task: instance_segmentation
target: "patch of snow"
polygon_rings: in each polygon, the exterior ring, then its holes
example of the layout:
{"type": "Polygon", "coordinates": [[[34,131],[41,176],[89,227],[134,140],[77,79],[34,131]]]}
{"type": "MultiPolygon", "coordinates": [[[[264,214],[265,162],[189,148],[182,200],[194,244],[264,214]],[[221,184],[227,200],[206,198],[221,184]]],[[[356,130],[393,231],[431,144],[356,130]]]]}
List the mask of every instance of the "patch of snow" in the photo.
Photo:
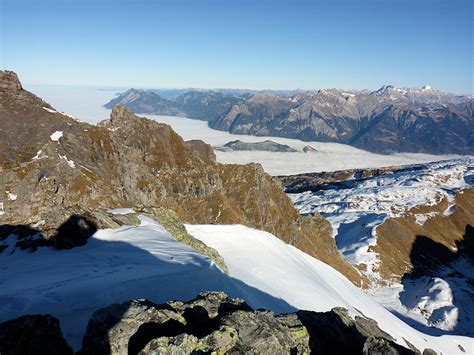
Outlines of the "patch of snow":
{"type": "Polygon", "coordinates": [[[453,330],[457,323],[459,315],[459,310],[453,304],[453,293],[448,283],[440,278],[426,278],[417,279],[414,286],[415,290],[411,292],[408,297],[403,303],[411,305],[411,313],[423,314],[427,318],[429,326],[433,326],[440,329],[447,330],[453,330]]]}
{"type": "Polygon", "coordinates": [[[33,226],[31,227],[35,228],[39,227],[41,225],[45,224],[46,222],[45,220],[41,220],[37,222],[31,225],[33,226]]]}
{"type": "Polygon", "coordinates": [[[63,132],[61,131],[56,131],[52,134],[51,134],[50,138],[52,141],[56,141],[57,142],[62,136],[63,138],[63,132]]]}
{"type": "Polygon", "coordinates": [[[94,172],[90,169],[82,165],[80,165],[80,167],[92,173],[94,172]]]}
{"type": "Polygon", "coordinates": [[[399,314],[405,318],[412,321],[413,326],[417,323],[447,331],[453,331],[457,325],[460,315],[460,310],[455,304],[452,288],[448,282],[441,278],[435,277],[424,277],[406,282],[406,285],[396,283],[388,287],[383,287],[369,290],[368,293],[379,303],[396,314],[399,314]]]}
{"type": "Polygon", "coordinates": [[[135,213],[137,213],[131,208],[114,208],[116,209],[112,209],[108,210],[108,212],[113,214],[120,215],[135,213]]]}
{"type": "Polygon", "coordinates": [[[3,215],[5,213],[4,208],[4,203],[2,202],[0,202],[0,215],[3,215]]]}
{"type": "Polygon", "coordinates": [[[456,208],[455,203],[453,202],[451,203],[450,203],[443,213],[444,216],[448,216],[453,214],[455,212],[456,208]]]}
{"type": "Polygon", "coordinates": [[[46,107],[44,107],[42,108],[48,112],[53,113],[57,113],[57,111],[46,107]]]}
{"type": "MultiPolygon", "coordinates": [[[[231,279],[223,273],[206,257],[187,246],[178,242],[157,223],[142,216],[142,223],[139,227],[124,226],[118,229],[99,230],[90,238],[85,246],[68,250],[57,251],[49,248],[41,248],[33,253],[17,250],[13,253],[0,252],[0,322],[27,314],[49,313],[59,318],[65,337],[75,349],[79,350],[82,337],[88,321],[94,310],[115,303],[138,298],[146,298],[159,303],[174,299],[191,299],[203,290],[224,290],[235,296],[239,295],[231,279]]],[[[264,296],[258,305],[263,306],[264,296]]]]}
{"type": "Polygon", "coordinates": [[[377,243],[376,227],[385,221],[387,215],[383,213],[375,213],[361,214],[355,213],[351,219],[339,220],[333,219],[333,223],[338,224],[336,240],[336,245],[342,256],[347,260],[354,265],[365,265],[366,269],[365,274],[377,279],[379,275],[377,271],[380,262],[377,254],[372,249],[377,243]]]}
{"type": "Polygon", "coordinates": [[[420,225],[424,225],[428,219],[435,217],[438,213],[434,212],[428,212],[430,213],[419,214],[415,214],[415,219],[416,223],[420,225]]]}
{"type": "Polygon", "coordinates": [[[354,97],[355,97],[355,94],[347,93],[342,92],[341,94],[345,96],[354,97]]]}
{"type": "MultiPolygon", "coordinates": [[[[16,235],[14,234],[10,234],[7,238],[0,242],[6,247],[0,255],[5,255],[5,256],[13,254],[16,250],[15,250],[17,239],[16,235]]],[[[0,278],[0,285],[1,283],[1,276],[0,278]]],[[[1,296],[1,292],[0,290],[0,294],[1,296]]],[[[0,299],[1,301],[1,297],[0,295],[0,299]]]]}
{"type": "Polygon", "coordinates": [[[9,191],[5,191],[8,199],[11,201],[13,201],[17,200],[17,195],[12,193],[9,191]]]}
{"type": "Polygon", "coordinates": [[[62,159],[66,160],[66,161],[69,166],[69,167],[74,168],[75,168],[75,164],[74,161],[68,159],[67,156],[58,154],[61,160],[62,159]]]}
{"type": "Polygon", "coordinates": [[[407,92],[407,90],[396,87],[394,87],[393,90],[399,92],[403,94],[406,94],[407,92]]]}
{"type": "Polygon", "coordinates": [[[41,153],[42,155],[42,150],[39,150],[36,154],[32,159],[33,160],[41,159],[40,158],[41,153]]]}

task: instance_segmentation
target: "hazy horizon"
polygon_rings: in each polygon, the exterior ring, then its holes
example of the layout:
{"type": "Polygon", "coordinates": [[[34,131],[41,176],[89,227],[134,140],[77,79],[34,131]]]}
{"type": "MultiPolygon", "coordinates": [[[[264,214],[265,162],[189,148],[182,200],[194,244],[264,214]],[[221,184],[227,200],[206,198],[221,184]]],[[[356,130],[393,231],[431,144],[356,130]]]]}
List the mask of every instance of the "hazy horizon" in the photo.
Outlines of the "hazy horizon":
{"type": "MultiPolygon", "coordinates": [[[[257,88],[235,87],[161,87],[157,86],[153,87],[113,86],[69,84],[51,84],[33,83],[25,81],[20,77],[19,78],[23,86],[28,89],[33,89],[36,87],[60,87],[83,88],[104,91],[116,91],[117,94],[130,89],[143,90],[196,90],[211,91],[215,90],[256,91],[269,91],[273,92],[284,91],[292,92],[293,91],[308,92],[322,90],[329,90],[333,89],[351,91],[375,91],[384,86],[388,86],[392,85],[401,88],[420,88],[424,85],[417,87],[411,87],[400,85],[395,85],[388,83],[379,87],[358,89],[343,87],[332,87],[310,88],[306,89],[298,88],[257,88]]],[[[467,92],[458,92],[446,91],[428,84],[432,89],[452,94],[469,96],[473,94],[467,92]]],[[[7,68],[1,70],[14,70],[7,68]]]]}
{"type": "Polygon", "coordinates": [[[242,0],[217,1],[213,0],[142,1],[128,0],[117,1],[21,0],[1,0],[1,67],[18,73],[22,81],[31,85],[63,85],[119,88],[230,88],[280,90],[334,88],[360,90],[364,89],[375,90],[384,85],[407,87],[421,87],[426,84],[442,91],[463,94],[473,94],[472,2],[468,0],[364,0],[355,2],[347,0],[326,1],[242,0]]]}

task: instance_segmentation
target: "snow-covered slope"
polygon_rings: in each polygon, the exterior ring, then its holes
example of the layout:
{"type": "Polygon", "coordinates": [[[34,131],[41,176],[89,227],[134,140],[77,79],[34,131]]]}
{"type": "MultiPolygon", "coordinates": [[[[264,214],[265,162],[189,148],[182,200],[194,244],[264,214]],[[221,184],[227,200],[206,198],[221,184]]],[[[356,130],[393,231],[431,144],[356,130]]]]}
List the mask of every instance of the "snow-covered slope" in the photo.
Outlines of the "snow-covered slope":
{"type": "Polygon", "coordinates": [[[0,254],[0,322],[25,314],[50,313],[59,318],[66,338],[75,349],[80,348],[80,340],[90,316],[95,309],[114,303],[134,298],[147,298],[156,302],[164,302],[171,299],[191,299],[202,290],[222,290],[234,297],[245,298],[253,308],[268,308],[278,313],[293,311],[297,308],[321,311],[337,306],[347,307],[352,314],[363,314],[377,320],[382,328],[398,339],[400,343],[406,346],[402,337],[420,348],[429,347],[451,354],[458,352],[458,343],[468,351],[473,350],[470,338],[452,336],[430,337],[412,329],[362,292],[335,270],[323,263],[282,242],[271,234],[239,225],[188,225],[187,229],[195,236],[218,250],[224,258],[230,270],[230,276],[226,275],[207,258],[175,240],[157,223],[145,217],[141,217],[142,223],[137,227],[124,226],[114,230],[101,230],[92,236],[85,246],[61,251],[41,248],[33,254],[13,249],[13,236],[9,248],[0,254]]]}
{"type": "Polygon", "coordinates": [[[252,229],[239,225],[187,225],[188,232],[208,245],[216,249],[224,258],[229,269],[230,276],[277,298],[281,298],[295,308],[319,311],[325,311],[337,306],[347,307],[352,315],[358,314],[375,319],[378,323],[381,329],[395,337],[400,344],[407,346],[404,338],[421,350],[427,347],[435,349],[446,354],[454,354],[461,353],[459,343],[469,353],[474,352],[473,339],[465,337],[446,335],[438,337],[429,336],[413,329],[356,287],[341,274],[322,262],[281,241],[269,233],[252,229]]]}
{"type": "MultiPolygon", "coordinates": [[[[318,212],[325,216],[332,224],[337,246],[343,257],[354,265],[363,264],[367,265],[367,273],[377,278],[375,271],[378,261],[377,255],[369,248],[376,244],[377,237],[375,233],[376,227],[383,223],[386,218],[403,216],[409,209],[417,206],[434,205],[445,199],[451,204],[457,191],[474,185],[474,158],[464,158],[455,160],[432,163],[421,169],[407,169],[391,174],[360,180],[351,180],[345,183],[331,185],[318,191],[308,191],[297,194],[289,194],[300,213],[307,214],[318,212]]],[[[415,217],[420,224],[430,218],[430,214],[420,214],[415,217]]],[[[443,214],[452,214],[451,206],[443,214]]]]}
{"type": "Polygon", "coordinates": [[[114,230],[100,230],[93,235],[85,246],[63,251],[41,248],[33,253],[24,252],[16,249],[12,255],[14,236],[9,237],[12,241],[10,248],[0,253],[0,322],[25,314],[51,313],[60,319],[65,337],[74,348],[78,349],[89,318],[95,309],[115,303],[137,298],[147,298],[161,303],[171,299],[191,299],[200,291],[210,289],[231,289],[232,281],[214,265],[210,260],[189,247],[178,242],[157,223],[142,216],[142,224],[138,227],[125,226],[114,230]]]}
{"type": "Polygon", "coordinates": [[[387,218],[405,216],[410,209],[419,206],[432,206],[444,200],[448,202],[446,210],[439,212],[414,213],[416,223],[423,225],[428,220],[438,215],[450,215],[455,211],[454,202],[455,194],[460,190],[474,186],[474,158],[466,158],[457,160],[434,163],[415,169],[408,168],[399,172],[360,180],[355,179],[340,183],[330,184],[317,190],[290,195],[301,214],[319,212],[331,222],[337,247],[344,258],[364,272],[373,282],[368,292],[381,304],[406,319],[418,329],[427,329],[432,333],[443,331],[455,331],[462,334],[472,334],[470,316],[473,312],[472,303],[472,286],[468,282],[474,276],[473,266],[463,259],[437,272],[437,276],[423,277],[411,281],[407,279],[401,283],[392,281],[387,287],[380,287],[381,281],[386,281],[380,274],[380,257],[374,249],[378,239],[376,228],[382,224],[387,218]]]}

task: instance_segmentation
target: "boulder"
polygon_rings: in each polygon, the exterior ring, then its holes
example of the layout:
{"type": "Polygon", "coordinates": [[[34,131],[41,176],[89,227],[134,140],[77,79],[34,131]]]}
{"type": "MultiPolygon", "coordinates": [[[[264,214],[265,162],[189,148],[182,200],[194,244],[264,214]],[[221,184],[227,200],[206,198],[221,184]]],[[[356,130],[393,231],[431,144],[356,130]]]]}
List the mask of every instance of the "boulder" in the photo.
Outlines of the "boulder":
{"type": "Polygon", "coordinates": [[[130,301],[119,305],[115,304],[95,312],[88,325],[84,339],[81,354],[149,354],[208,353],[287,353],[304,354],[312,352],[318,354],[413,354],[417,352],[396,344],[391,336],[381,330],[374,320],[361,317],[351,318],[346,309],[338,308],[322,313],[304,311],[276,316],[271,311],[251,309],[243,300],[230,298],[223,292],[205,292],[189,302],[173,301],[159,305],[144,300],[130,301]]]}
{"type": "Polygon", "coordinates": [[[5,355],[45,354],[52,355],[63,355],[72,354],[73,352],[66,342],[61,331],[59,321],[51,315],[27,315],[0,324],[0,354],[5,355]]]}

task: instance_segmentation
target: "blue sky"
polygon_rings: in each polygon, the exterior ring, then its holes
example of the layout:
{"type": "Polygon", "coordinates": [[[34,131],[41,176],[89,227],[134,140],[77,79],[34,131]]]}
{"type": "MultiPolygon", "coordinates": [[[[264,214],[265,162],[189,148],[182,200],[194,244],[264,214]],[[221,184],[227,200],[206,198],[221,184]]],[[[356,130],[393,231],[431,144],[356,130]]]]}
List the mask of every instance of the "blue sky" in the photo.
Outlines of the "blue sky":
{"type": "Polygon", "coordinates": [[[335,0],[331,1],[205,0],[146,1],[122,0],[1,0],[1,68],[17,71],[24,82],[32,84],[54,84],[123,87],[189,87],[292,88],[315,89],[332,87],[362,89],[375,89],[384,84],[404,86],[421,86],[427,84],[439,89],[460,93],[473,93],[473,6],[471,0],[335,0]]]}

